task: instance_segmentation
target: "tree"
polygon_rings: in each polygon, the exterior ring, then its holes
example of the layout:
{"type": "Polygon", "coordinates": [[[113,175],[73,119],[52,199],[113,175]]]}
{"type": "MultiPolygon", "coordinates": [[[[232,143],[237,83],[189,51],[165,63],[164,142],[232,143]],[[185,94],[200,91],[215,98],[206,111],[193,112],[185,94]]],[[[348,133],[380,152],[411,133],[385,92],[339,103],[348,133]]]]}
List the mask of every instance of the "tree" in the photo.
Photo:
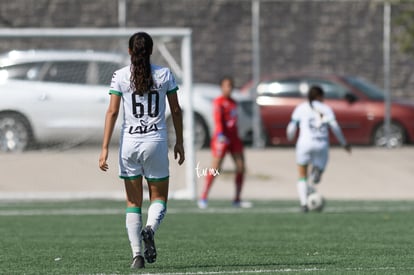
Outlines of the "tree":
{"type": "Polygon", "coordinates": [[[402,0],[400,1],[393,1],[395,2],[399,2],[399,5],[395,5],[394,11],[395,15],[393,21],[393,26],[395,29],[394,33],[394,37],[399,46],[404,53],[414,54],[414,0],[402,0]]]}

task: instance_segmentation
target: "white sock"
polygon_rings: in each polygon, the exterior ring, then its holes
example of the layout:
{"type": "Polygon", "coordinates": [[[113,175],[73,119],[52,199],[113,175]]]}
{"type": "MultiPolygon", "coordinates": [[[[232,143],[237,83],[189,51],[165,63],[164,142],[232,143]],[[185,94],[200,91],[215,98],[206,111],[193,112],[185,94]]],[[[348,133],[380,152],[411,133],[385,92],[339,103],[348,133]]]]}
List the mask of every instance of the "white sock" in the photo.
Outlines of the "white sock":
{"type": "Polygon", "coordinates": [[[155,233],[159,226],[165,215],[167,210],[166,206],[166,202],[165,202],[161,200],[156,200],[151,203],[151,204],[148,210],[147,226],[151,226],[152,229],[154,233],[155,233]]]}
{"type": "Polygon", "coordinates": [[[126,212],[126,227],[132,251],[133,257],[140,255],[141,255],[141,243],[142,239],[141,235],[142,225],[142,219],[141,208],[137,207],[127,207],[126,212]]]}
{"type": "Polygon", "coordinates": [[[298,180],[297,185],[297,189],[301,206],[303,206],[307,204],[307,189],[308,187],[306,178],[302,178],[298,180]]]}

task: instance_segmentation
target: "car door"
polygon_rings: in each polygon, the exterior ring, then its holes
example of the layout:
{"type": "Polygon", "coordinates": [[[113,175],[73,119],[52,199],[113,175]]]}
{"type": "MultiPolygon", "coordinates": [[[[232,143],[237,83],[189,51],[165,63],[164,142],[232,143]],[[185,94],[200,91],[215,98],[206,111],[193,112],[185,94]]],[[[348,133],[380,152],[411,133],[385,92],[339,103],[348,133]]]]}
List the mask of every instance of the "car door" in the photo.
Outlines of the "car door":
{"type": "Polygon", "coordinates": [[[43,92],[41,105],[44,109],[45,135],[50,136],[57,140],[63,140],[74,139],[78,141],[96,140],[102,137],[102,131],[104,123],[105,110],[108,104],[109,97],[107,96],[108,87],[90,84],[91,72],[90,62],[81,60],[79,61],[58,61],[49,63],[42,78],[43,92]]]}
{"type": "Polygon", "coordinates": [[[1,88],[5,91],[9,91],[10,95],[4,100],[2,100],[1,108],[14,111],[23,114],[29,121],[35,137],[37,141],[42,141],[56,140],[53,136],[52,132],[56,132],[64,136],[66,134],[53,130],[59,128],[62,114],[67,106],[62,107],[61,104],[57,105],[56,102],[66,102],[63,100],[56,100],[61,91],[66,88],[67,84],[57,83],[51,83],[43,81],[43,77],[48,73],[50,66],[50,62],[42,61],[28,62],[8,66],[3,70],[7,70],[7,80],[1,88]]]}
{"type": "MultiPolygon", "coordinates": [[[[87,83],[88,89],[88,95],[85,95],[91,103],[89,110],[85,114],[90,124],[97,127],[96,131],[100,140],[103,134],[105,114],[109,104],[110,98],[109,91],[113,73],[125,65],[120,63],[107,61],[91,61],[89,64],[87,83]]],[[[114,136],[114,140],[117,140],[119,136],[119,131],[121,124],[119,119],[115,125],[114,136]]],[[[118,117],[122,117],[123,108],[120,105],[120,113],[118,117]]]]}

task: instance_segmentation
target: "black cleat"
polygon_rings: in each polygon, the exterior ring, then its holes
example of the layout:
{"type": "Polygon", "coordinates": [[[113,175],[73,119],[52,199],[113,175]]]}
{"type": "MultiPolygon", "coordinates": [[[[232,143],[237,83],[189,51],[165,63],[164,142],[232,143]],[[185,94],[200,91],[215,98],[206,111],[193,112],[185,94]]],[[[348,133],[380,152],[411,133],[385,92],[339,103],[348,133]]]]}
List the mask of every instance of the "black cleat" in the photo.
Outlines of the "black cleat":
{"type": "Polygon", "coordinates": [[[302,205],[300,209],[302,213],[307,213],[309,210],[307,205],[303,205],[303,207],[302,205]]]}
{"type": "Polygon", "coordinates": [[[144,253],[145,260],[149,263],[153,263],[156,261],[156,257],[157,255],[154,240],[154,233],[150,226],[148,226],[143,229],[141,233],[145,248],[144,253]]]}
{"type": "Polygon", "coordinates": [[[145,262],[143,257],[139,255],[137,256],[135,256],[132,261],[131,268],[134,269],[138,269],[145,268],[145,262]]]}

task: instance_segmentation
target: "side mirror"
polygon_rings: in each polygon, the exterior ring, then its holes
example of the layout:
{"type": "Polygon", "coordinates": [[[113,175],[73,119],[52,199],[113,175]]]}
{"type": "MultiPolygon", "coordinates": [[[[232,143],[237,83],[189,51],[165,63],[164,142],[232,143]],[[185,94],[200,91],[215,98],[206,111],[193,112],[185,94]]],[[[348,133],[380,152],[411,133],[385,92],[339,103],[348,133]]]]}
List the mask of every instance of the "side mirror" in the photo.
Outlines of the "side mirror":
{"type": "Polygon", "coordinates": [[[345,97],[344,95],[345,100],[349,102],[351,104],[357,101],[358,99],[358,97],[351,93],[346,93],[345,97]]]}

